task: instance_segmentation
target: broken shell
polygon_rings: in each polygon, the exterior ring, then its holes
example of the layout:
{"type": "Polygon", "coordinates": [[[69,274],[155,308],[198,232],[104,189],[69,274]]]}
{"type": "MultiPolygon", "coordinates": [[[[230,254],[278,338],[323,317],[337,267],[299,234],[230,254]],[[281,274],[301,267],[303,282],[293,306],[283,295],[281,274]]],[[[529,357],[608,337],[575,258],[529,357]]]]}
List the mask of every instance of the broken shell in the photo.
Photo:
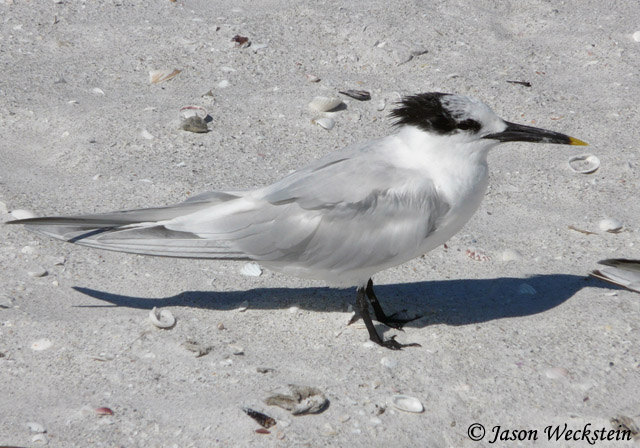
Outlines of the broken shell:
{"type": "Polygon", "coordinates": [[[583,154],[571,157],[568,162],[570,169],[577,173],[584,174],[590,174],[598,170],[600,166],[600,162],[599,158],[591,154],[583,154]]]}
{"type": "Polygon", "coordinates": [[[182,130],[195,133],[206,133],[210,131],[205,120],[199,116],[193,115],[186,119],[181,122],[180,127],[182,130]]]}
{"type": "Polygon", "coordinates": [[[320,81],[320,78],[312,74],[307,74],[305,75],[308,81],[311,82],[315,83],[320,81]]]}
{"type": "Polygon", "coordinates": [[[313,123],[327,130],[331,130],[335,126],[335,122],[332,118],[324,117],[312,120],[312,124],[313,123]]]}
{"type": "Polygon", "coordinates": [[[392,403],[396,408],[406,412],[417,413],[421,413],[424,411],[424,407],[420,401],[417,398],[404,395],[397,395],[392,398],[392,403]]]}
{"type": "Polygon", "coordinates": [[[158,328],[162,328],[166,329],[171,328],[175,325],[176,319],[169,310],[158,310],[155,306],[149,314],[149,317],[152,324],[158,328]]]}
{"type": "Polygon", "coordinates": [[[362,90],[347,90],[345,91],[340,91],[339,93],[343,94],[350,97],[360,101],[367,101],[371,99],[371,97],[370,92],[362,90]]]}
{"type": "Polygon", "coordinates": [[[265,399],[265,403],[270,406],[274,405],[290,411],[294,415],[300,415],[312,413],[319,413],[325,410],[329,402],[325,395],[318,389],[313,387],[290,384],[289,387],[292,393],[291,395],[277,394],[269,397],[265,399]]]}
{"type": "Polygon", "coordinates": [[[608,218],[600,221],[599,226],[600,230],[605,231],[611,233],[617,233],[621,231],[623,227],[623,223],[618,220],[613,218],[608,218]]]}
{"type": "Polygon", "coordinates": [[[342,104],[342,100],[338,98],[332,97],[331,98],[327,97],[318,96],[313,99],[309,104],[310,109],[315,112],[327,112],[335,109],[342,104]]]}
{"type": "Polygon", "coordinates": [[[254,276],[256,277],[261,275],[262,274],[262,270],[258,264],[253,262],[249,262],[251,263],[246,263],[241,269],[241,274],[248,276],[254,276]]]}
{"type": "Polygon", "coordinates": [[[27,426],[29,429],[31,433],[38,434],[46,433],[47,431],[45,427],[41,424],[37,422],[27,422],[27,426]]]}
{"type": "Polygon", "coordinates": [[[193,116],[198,116],[203,119],[207,117],[208,113],[204,107],[192,105],[188,105],[179,108],[180,118],[185,119],[189,118],[193,116]]]}
{"type": "Polygon", "coordinates": [[[181,73],[181,70],[175,69],[171,71],[168,69],[164,69],[160,70],[153,70],[149,72],[150,79],[150,83],[154,84],[159,83],[170,80],[176,76],[181,73]]]}

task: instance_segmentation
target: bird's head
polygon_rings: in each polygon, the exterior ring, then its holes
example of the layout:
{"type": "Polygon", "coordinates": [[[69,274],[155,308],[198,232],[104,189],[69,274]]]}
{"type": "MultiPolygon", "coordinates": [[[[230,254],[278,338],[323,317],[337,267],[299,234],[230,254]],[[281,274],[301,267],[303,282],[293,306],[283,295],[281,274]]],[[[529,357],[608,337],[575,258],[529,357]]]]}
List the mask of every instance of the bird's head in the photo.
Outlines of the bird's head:
{"type": "Polygon", "coordinates": [[[493,147],[496,143],[515,141],[577,145],[587,145],[587,143],[564,134],[539,128],[508,122],[500,118],[485,104],[478,100],[461,95],[433,92],[404,97],[398,106],[391,114],[395,125],[400,126],[407,125],[414,126],[434,136],[452,137],[461,142],[486,143],[480,146],[493,147]]]}

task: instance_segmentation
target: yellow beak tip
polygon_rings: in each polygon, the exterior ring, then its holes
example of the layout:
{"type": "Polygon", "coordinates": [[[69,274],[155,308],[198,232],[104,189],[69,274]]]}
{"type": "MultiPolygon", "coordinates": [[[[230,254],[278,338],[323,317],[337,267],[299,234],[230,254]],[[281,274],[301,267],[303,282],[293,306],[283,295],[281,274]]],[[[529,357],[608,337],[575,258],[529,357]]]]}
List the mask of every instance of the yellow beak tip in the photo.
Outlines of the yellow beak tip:
{"type": "Polygon", "coordinates": [[[570,143],[571,145],[582,146],[588,146],[588,143],[585,142],[581,140],[577,139],[573,137],[569,137],[570,143]]]}

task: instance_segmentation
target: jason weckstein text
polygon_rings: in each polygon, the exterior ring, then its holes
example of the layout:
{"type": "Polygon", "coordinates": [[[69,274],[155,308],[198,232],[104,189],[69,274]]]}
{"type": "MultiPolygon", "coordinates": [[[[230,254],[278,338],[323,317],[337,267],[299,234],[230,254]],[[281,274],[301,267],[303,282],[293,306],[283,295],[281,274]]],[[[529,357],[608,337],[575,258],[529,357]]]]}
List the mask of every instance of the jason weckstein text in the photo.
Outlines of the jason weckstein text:
{"type": "MultiPolygon", "coordinates": [[[[571,441],[582,442],[586,441],[589,445],[595,445],[598,441],[631,440],[631,430],[614,429],[608,430],[605,427],[593,429],[591,423],[584,424],[584,427],[577,429],[569,429],[567,424],[553,426],[551,425],[544,428],[542,437],[550,441],[571,441]]],[[[493,444],[498,441],[513,441],[538,440],[539,436],[539,431],[535,429],[531,430],[502,428],[501,426],[494,426],[491,431],[492,433],[489,443],[493,444]]]]}

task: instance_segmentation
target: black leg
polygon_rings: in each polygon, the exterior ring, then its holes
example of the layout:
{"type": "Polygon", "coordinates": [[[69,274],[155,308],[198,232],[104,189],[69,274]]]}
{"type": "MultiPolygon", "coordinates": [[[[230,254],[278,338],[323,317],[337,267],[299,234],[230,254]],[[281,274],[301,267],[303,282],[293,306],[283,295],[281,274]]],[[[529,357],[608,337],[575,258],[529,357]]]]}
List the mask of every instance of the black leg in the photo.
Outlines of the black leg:
{"type": "Polygon", "coordinates": [[[409,322],[417,319],[421,316],[417,316],[411,319],[402,319],[394,317],[397,313],[392,314],[391,316],[387,316],[384,312],[373,290],[373,284],[372,279],[369,279],[365,291],[368,298],[374,310],[377,321],[393,328],[401,330],[404,325],[409,322]]]}
{"type": "Polygon", "coordinates": [[[394,350],[399,350],[404,347],[413,346],[421,346],[418,344],[401,344],[395,340],[395,335],[390,339],[385,341],[378,333],[374,325],[370,316],[365,288],[359,287],[357,290],[356,304],[362,318],[369,333],[370,340],[384,347],[394,350]]]}

